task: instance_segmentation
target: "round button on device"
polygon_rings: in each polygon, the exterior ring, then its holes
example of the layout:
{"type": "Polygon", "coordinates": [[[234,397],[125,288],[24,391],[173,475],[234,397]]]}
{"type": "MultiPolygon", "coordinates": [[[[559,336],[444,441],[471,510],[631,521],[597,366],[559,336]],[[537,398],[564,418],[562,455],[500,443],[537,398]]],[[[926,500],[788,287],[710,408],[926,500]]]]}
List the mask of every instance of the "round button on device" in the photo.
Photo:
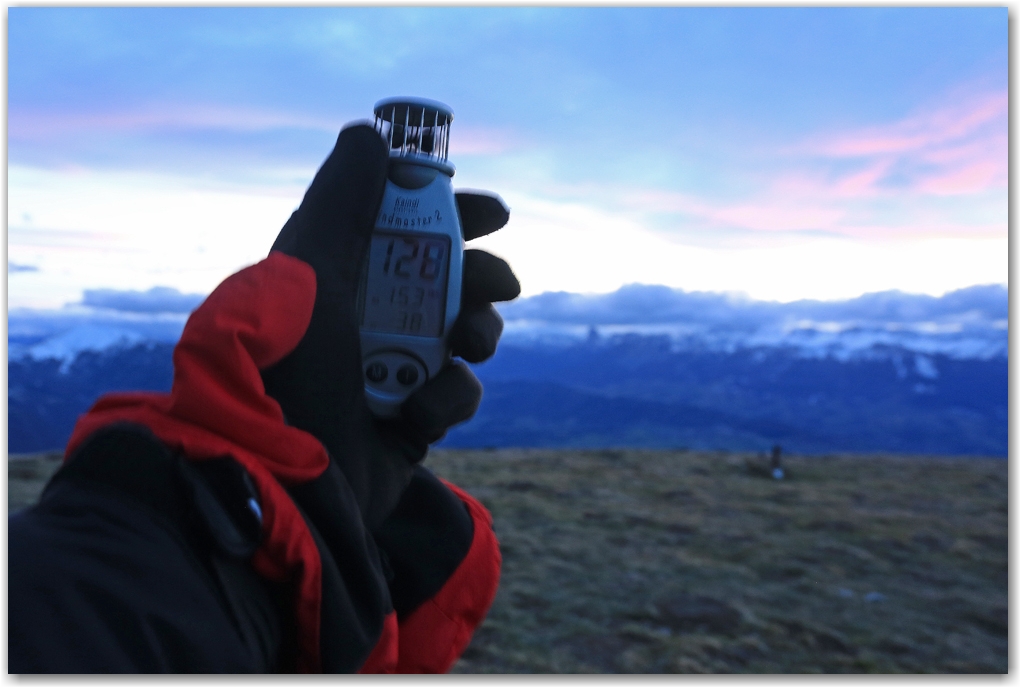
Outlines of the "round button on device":
{"type": "Polygon", "coordinates": [[[382,349],[372,351],[365,356],[363,363],[363,375],[366,398],[372,411],[381,417],[394,417],[394,409],[399,410],[400,404],[416,389],[429,379],[429,374],[423,361],[413,354],[405,350],[382,349]]]}
{"type": "Polygon", "coordinates": [[[399,368],[396,374],[396,378],[399,383],[406,386],[413,385],[418,380],[419,374],[417,367],[411,364],[405,364],[399,368]]]}
{"type": "MultiPolygon", "coordinates": [[[[365,370],[365,375],[370,381],[378,383],[382,382],[388,377],[388,368],[384,363],[376,361],[368,365],[365,370]]],[[[398,379],[400,374],[398,371],[398,379]]]]}

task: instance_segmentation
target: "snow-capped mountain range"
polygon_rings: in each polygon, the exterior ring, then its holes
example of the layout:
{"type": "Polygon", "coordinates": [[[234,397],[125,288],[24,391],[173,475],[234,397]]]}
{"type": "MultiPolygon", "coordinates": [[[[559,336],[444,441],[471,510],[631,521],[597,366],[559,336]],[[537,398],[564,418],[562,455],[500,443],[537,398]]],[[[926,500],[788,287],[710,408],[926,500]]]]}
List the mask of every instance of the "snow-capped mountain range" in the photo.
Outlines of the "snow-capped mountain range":
{"type": "MultiPolygon", "coordinates": [[[[571,345],[629,335],[666,337],[673,351],[713,351],[730,353],[745,349],[782,348],[805,357],[849,358],[884,356],[892,349],[963,359],[986,359],[1008,355],[1008,290],[1002,286],[975,286],[938,297],[885,292],[840,302],[799,301],[785,304],[757,301],[733,295],[681,291],[659,286],[631,285],[607,295],[548,293],[497,306],[506,323],[501,345],[522,347],[571,345]]],[[[8,316],[9,358],[57,359],[68,365],[81,352],[133,346],[147,341],[173,344],[180,335],[189,312],[203,297],[158,287],[147,292],[88,291],[82,303],[52,311],[13,309],[8,316]]]]}
{"type": "Polygon", "coordinates": [[[56,310],[13,309],[8,313],[8,360],[31,359],[40,361],[50,359],[60,361],[65,369],[83,352],[99,352],[114,348],[127,348],[146,343],[175,343],[180,336],[188,314],[172,313],[127,313],[111,310],[74,306],[56,310]]]}
{"type": "MultiPolygon", "coordinates": [[[[474,368],[486,388],[482,405],[473,421],[452,429],[444,441],[447,446],[641,446],[767,450],[774,442],[797,452],[866,451],[955,454],[1006,455],[1008,431],[1008,292],[1004,286],[972,287],[937,298],[890,292],[839,302],[766,303],[730,295],[683,292],[662,287],[634,285],[603,295],[549,293],[498,305],[507,325],[496,357],[474,368]]],[[[103,393],[115,390],[169,390],[172,377],[171,353],[188,315],[203,296],[164,289],[147,292],[94,292],[80,304],[53,311],[12,310],[9,314],[9,451],[22,452],[62,447],[77,417],[103,393]]]]}

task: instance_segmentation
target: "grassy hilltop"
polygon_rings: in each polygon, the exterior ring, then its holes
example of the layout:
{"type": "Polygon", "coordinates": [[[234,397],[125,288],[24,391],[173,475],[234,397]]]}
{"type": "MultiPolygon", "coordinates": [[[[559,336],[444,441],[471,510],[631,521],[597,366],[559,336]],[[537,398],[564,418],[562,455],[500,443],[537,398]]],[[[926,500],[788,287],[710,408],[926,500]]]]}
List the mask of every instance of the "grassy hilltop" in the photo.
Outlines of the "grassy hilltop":
{"type": "MultiPolygon", "coordinates": [[[[807,672],[932,672],[1003,673],[1007,671],[1007,461],[874,456],[786,457],[787,479],[771,480],[756,455],[709,452],[615,450],[499,450],[436,450],[426,463],[438,474],[466,488],[491,510],[504,557],[501,585],[492,610],[454,671],[463,673],[690,672],[802,673],[807,672]]],[[[9,462],[9,500],[11,509],[31,502],[58,461],[51,455],[9,462]]]]}

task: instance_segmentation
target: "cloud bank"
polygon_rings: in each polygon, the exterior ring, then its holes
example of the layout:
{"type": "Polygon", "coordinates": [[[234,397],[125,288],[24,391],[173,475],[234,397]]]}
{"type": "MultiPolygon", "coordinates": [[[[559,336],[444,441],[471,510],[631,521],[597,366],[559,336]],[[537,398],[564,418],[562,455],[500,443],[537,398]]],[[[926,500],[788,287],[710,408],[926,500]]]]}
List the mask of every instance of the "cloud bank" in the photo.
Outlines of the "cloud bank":
{"type": "Polygon", "coordinates": [[[756,300],[734,295],[706,292],[688,292],[663,286],[633,284],[611,293],[592,295],[557,292],[542,294],[497,306],[505,320],[532,320],[562,323],[602,325],[623,324],[695,323],[755,327],[767,323],[791,319],[849,322],[916,323],[953,318],[968,318],[988,321],[1008,319],[1008,290],[1001,285],[974,286],[937,297],[892,291],[868,294],[857,298],[836,302],[808,300],[780,303],[756,300]]]}
{"type": "Polygon", "coordinates": [[[202,294],[182,293],[173,287],[157,286],[145,291],[106,289],[95,289],[85,290],[83,294],[82,305],[125,312],[146,313],[189,313],[200,305],[206,296],[202,294]]]}
{"type": "Polygon", "coordinates": [[[682,291],[660,286],[630,285],[610,294],[586,295],[562,292],[548,293],[497,306],[505,321],[504,343],[511,345],[572,345],[582,341],[611,340],[632,335],[663,337],[677,350],[700,349],[732,351],[743,348],[770,347],[791,348],[806,356],[848,358],[858,356],[887,355],[890,349],[904,349],[931,354],[940,353],[960,358],[989,358],[1008,354],[1008,289],[999,285],[968,287],[937,298],[894,291],[867,294],[853,299],[831,302],[806,300],[784,303],[751,300],[745,297],[715,293],[682,291]]]}

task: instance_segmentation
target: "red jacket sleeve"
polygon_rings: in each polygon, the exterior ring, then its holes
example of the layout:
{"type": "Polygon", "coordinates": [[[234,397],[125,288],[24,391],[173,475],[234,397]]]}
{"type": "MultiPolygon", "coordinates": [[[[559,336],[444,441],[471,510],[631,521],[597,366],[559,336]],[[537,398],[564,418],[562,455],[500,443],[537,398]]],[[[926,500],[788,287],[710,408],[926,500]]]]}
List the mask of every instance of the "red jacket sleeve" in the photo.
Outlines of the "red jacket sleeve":
{"type": "Polygon", "coordinates": [[[316,287],[314,270],[300,260],[275,252],[266,259],[227,278],[190,317],[174,352],[175,374],[171,393],[125,393],[105,395],[79,419],[66,449],[66,457],[98,429],[123,420],[145,425],[166,445],[194,460],[232,456],[246,468],[258,489],[262,506],[264,539],[252,562],[258,573],[270,580],[287,580],[294,583],[294,610],[298,634],[297,670],[305,672],[321,671],[320,639],[321,559],[310,531],[283,485],[312,479],[323,472],[330,461],[324,447],[313,436],[286,424],[280,406],[265,394],[259,372],[291,351],[298,344],[311,319],[316,287]]]}

